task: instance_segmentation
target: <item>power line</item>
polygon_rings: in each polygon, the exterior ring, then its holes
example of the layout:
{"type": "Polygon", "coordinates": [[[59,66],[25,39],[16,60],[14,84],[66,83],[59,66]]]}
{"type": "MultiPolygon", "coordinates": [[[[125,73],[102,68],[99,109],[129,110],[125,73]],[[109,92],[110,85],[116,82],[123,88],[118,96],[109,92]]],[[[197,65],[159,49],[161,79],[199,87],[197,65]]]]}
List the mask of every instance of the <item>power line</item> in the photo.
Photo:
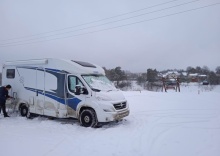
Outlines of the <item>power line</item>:
{"type": "Polygon", "coordinates": [[[30,39],[28,39],[20,41],[11,42],[0,44],[0,46],[9,45],[7,44],[12,44],[21,43],[27,41],[32,41],[45,38],[47,37],[51,37],[61,35],[70,33],[79,31],[88,29],[97,27],[110,24],[123,21],[134,18],[142,16],[149,14],[150,14],[162,11],[171,9],[177,7],[185,5],[199,1],[202,1],[200,0],[194,0],[192,1],[176,5],[169,7],[154,11],[150,12],[137,15],[126,18],[124,18],[122,19],[109,22],[108,22],[101,24],[96,25],[83,28],[71,31],[63,32],[64,33],[59,33],[51,35],[44,36],[30,39]]]}
{"type": "Polygon", "coordinates": [[[220,3],[216,3],[212,4],[196,8],[183,11],[179,12],[166,15],[157,17],[156,18],[152,18],[147,20],[144,20],[140,21],[127,24],[122,25],[109,28],[99,30],[95,31],[92,31],[87,33],[83,33],[75,35],[72,35],[64,37],[57,38],[40,41],[32,42],[27,42],[27,43],[10,45],[0,46],[1,47],[17,46],[30,44],[42,42],[54,40],[66,38],[68,38],[84,35],[91,34],[104,31],[115,29],[123,27],[132,25],[145,22],[151,21],[167,17],[176,15],[181,14],[188,12],[194,11],[217,5],[219,5],[220,3]]]}
{"type": "Polygon", "coordinates": [[[24,36],[8,39],[2,40],[0,41],[4,41],[15,40],[25,38],[30,38],[30,37],[42,35],[55,32],[60,31],[66,30],[67,29],[71,29],[73,28],[82,26],[95,23],[107,20],[118,17],[126,15],[137,12],[145,10],[156,7],[167,4],[177,1],[181,1],[179,0],[172,0],[170,1],[169,1],[162,3],[154,5],[144,8],[140,9],[125,13],[109,17],[98,20],[92,21],[93,22],[88,22],[81,24],[73,26],[60,29],[58,29],[50,31],[40,33],[31,35],[24,36]]]}

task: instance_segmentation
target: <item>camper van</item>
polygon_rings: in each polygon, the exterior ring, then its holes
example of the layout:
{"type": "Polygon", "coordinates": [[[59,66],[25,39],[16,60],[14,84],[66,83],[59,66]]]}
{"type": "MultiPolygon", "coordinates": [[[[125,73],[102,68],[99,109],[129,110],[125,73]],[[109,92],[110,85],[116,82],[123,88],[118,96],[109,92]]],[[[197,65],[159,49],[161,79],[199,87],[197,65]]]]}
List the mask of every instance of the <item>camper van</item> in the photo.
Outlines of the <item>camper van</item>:
{"type": "Polygon", "coordinates": [[[95,127],[103,123],[120,120],[129,115],[129,106],[127,101],[120,90],[115,87],[108,79],[105,75],[103,68],[94,64],[80,61],[49,58],[48,58],[46,59],[23,60],[17,61],[8,61],[3,65],[2,74],[2,85],[10,84],[12,86],[10,94],[15,98],[14,108],[23,116],[29,117],[34,114],[42,115],[51,117],[62,118],[76,118],[82,126],[89,127],[95,127]]]}

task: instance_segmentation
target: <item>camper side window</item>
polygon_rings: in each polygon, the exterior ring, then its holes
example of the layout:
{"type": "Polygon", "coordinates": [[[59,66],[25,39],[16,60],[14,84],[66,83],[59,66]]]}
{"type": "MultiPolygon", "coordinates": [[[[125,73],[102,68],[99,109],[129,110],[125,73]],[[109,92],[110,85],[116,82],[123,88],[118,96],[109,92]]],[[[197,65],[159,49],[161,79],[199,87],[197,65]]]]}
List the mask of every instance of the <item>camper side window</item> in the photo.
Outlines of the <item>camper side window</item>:
{"type": "Polygon", "coordinates": [[[77,77],[73,76],[69,76],[68,79],[68,87],[71,92],[74,92],[76,87],[76,85],[84,86],[82,83],[77,77]]]}
{"type": "Polygon", "coordinates": [[[16,78],[15,77],[15,69],[7,69],[6,72],[6,77],[10,79],[16,78]]]}

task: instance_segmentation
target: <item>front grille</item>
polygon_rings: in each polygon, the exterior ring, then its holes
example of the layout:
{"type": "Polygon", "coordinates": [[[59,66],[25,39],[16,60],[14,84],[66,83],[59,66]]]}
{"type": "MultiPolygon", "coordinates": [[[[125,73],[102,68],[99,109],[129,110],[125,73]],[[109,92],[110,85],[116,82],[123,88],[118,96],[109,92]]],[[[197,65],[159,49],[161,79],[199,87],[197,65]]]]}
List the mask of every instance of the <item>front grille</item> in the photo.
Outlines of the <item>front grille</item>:
{"type": "Polygon", "coordinates": [[[122,102],[122,103],[113,104],[115,109],[118,110],[120,110],[126,108],[126,102],[122,102]]]}

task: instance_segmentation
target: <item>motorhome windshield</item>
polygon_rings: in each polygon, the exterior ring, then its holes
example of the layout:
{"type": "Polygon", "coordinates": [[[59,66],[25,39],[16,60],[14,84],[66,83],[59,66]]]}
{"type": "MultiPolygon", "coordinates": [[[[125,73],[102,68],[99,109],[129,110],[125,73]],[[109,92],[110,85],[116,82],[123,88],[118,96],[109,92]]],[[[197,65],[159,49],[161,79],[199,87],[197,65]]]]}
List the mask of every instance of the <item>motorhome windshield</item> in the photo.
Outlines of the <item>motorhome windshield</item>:
{"type": "Polygon", "coordinates": [[[102,75],[82,75],[82,76],[84,79],[88,84],[94,91],[110,91],[117,90],[113,84],[106,76],[102,75]]]}

